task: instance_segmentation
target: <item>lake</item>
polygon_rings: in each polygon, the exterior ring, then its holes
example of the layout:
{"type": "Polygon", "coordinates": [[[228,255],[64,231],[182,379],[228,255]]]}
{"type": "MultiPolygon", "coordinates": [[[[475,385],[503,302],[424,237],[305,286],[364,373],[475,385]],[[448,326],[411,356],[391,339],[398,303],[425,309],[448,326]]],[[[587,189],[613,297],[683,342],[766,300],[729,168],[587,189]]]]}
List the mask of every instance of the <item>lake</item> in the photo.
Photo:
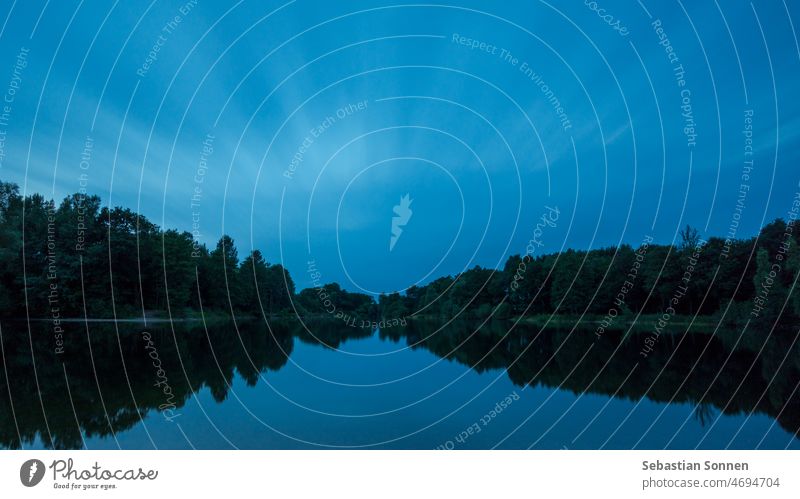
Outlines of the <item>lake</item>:
{"type": "Polygon", "coordinates": [[[513,449],[800,448],[800,395],[800,354],[791,334],[749,333],[677,330],[661,336],[646,357],[641,354],[648,330],[644,327],[596,334],[592,325],[543,328],[533,324],[462,322],[447,324],[414,319],[395,327],[370,330],[332,321],[300,322],[296,320],[200,323],[69,323],[64,327],[63,352],[58,353],[52,325],[46,322],[3,322],[1,331],[3,368],[0,372],[0,445],[6,448],[173,449],[292,449],[296,448],[513,449]]]}

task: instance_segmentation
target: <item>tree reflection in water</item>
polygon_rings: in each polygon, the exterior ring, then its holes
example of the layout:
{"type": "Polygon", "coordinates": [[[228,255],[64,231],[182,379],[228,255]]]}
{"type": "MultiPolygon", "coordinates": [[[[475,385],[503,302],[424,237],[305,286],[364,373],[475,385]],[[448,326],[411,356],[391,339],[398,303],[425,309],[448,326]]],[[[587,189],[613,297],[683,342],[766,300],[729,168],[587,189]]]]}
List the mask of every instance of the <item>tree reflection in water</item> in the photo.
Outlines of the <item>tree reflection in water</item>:
{"type": "Polygon", "coordinates": [[[225,401],[237,373],[250,387],[285,365],[297,340],[336,349],[343,341],[379,335],[381,339],[407,343],[412,349],[423,349],[465,365],[478,372],[504,368],[515,385],[556,387],[576,393],[586,392],[636,400],[644,397],[657,402],[688,402],[696,405],[693,416],[703,425],[714,419],[714,413],[737,414],[761,413],[775,419],[782,428],[796,435],[800,429],[800,353],[787,334],[773,335],[758,356],[767,334],[755,332],[737,342],[736,334],[693,332],[681,340],[678,334],[663,336],[649,357],[640,356],[644,332],[608,331],[599,339],[590,328],[546,328],[516,325],[509,333],[510,322],[490,322],[476,332],[477,323],[453,323],[444,328],[430,321],[412,320],[405,326],[375,332],[333,321],[307,324],[311,333],[297,321],[284,320],[269,322],[216,323],[203,328],[201,323],[160,324],[146,329],[152,345],[143,339],[143,324],[67,323],[64,354],[55,353],[52,326],[46,322],[31,323],[29,336],[27,323],[3,323],[0,386],[7,386],[0,398],[0,445],[7,448],[29,446],[38,439],[47,447],[66,449],[83,447],[83,438],[108,437],[134,427],[147,415],[171,406],[179,411],[193,393],[207,387],[217,403],[225,401]]]}

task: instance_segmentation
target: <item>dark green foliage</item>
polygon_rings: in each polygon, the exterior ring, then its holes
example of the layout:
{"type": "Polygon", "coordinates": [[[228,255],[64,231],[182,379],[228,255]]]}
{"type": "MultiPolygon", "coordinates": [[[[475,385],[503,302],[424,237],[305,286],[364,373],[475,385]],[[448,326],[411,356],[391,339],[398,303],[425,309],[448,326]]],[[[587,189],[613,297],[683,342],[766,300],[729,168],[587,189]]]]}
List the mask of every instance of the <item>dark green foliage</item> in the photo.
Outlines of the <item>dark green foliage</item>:
{"type": "Polygon", "coordinates": [[[5,317],[57,318],[82,317],[98,318],[125,317],[158,314],[180,317],[193,310],[215,311],[270,315],[289,312],[295,291],[293,280],[281,265],[269,265],[257,249],[240,264],[234,241],[228,236],[223,236],[212,251],[194,241],[190,233],[162,229],[129,209],[101,207],[100,197],[77,194],[68,197],[58,206],[37,194],[22,198],[16,185],[0,182],[0,310],[5,317]]]}
{"type": "Polygon", "coordinates": [[[586,314],[603,316],[613,309],[615,315],[676,313],[682,315],[711,315],[726,311],[726,320],[743,321],[747,319],[788,323],[800,315],[800,293],[790,291],[800,269],[800,253],[797,248],[799,233],[780,219],[764,227],[757,238],[727,242],[713,237],[703,244],[697,230],[688,226],[680,232],[680,245],[658,245],[636,248],[625,245],[588,251],[568,250],[559,254],[529,256],[511,255],[502,270],[496,271],[476,267],[453,277],[440,278],[426,286],[410,288],[404,297],[399,295],[382,296],[380,301],[381,315],[388,318],[399,312],[410,316],[481,317],[492,316],[498,318],[551,314],[578,315],[586,314]],[[753,314],[758,290],[777,262],[781,264],[765,299],[769,304],[761,314],[753,314]]]}
{"type": "Polygon", "coordinates": [[[365,294],[348,292],[335,283],[331,283],[317,287],[304,289],[294,298],[298,313],[308,315],[323,315],[333,317],[339,312],[349,314],[363,320],[375,318],[375,303],[371,297],[365,294]]]}
{"type": "Polygon", "coordinates": [[[191,310],[267,316],[293,313],[370,321],[422,317],[508,318],[540,314],[605,315],[613,308],[616,315],[643,313],[660,315],[673,308],[675,314],[725,314],[726,320],[788,321],[800,315],[800,298],[793,290],[800,263],[797,247],[799,230],[779,219],[765,226],[757,238],[729,241],[711,237],[704,245],[697,230],[688,226],[680,232],[677,245],[623,246],[585,251],[568,250],[560,254],[511,256],[501,270],[474,267],[455,276],[441,277],[423,286],[414,286],[402,293],[382,294],[377,301],[367,295],[349,292],[333,283],[296,292],[294,283],[286,268],[268,263],[257,249],[240,261],[234,241],[225,234],[211,251],[186,232],[162,229],[129,209],[102,207],[99,197],[74,194],[57,205],[38,194],[22,198],[16,185],[0,182],[0,308],[7,317],[123,317],[157,312],[180,316],[191,310]]]}

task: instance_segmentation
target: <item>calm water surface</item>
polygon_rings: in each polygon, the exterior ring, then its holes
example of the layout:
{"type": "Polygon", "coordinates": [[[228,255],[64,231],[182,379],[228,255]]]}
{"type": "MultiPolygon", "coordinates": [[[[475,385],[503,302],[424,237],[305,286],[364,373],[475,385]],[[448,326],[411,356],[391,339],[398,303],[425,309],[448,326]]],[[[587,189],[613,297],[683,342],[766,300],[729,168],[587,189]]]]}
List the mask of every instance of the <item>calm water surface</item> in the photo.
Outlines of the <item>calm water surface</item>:
{"type": "Polygon", "coordinates": [[[46,323],[32,325],[30,339],[26,323],[5,323],[2,333],[4,367],[0,400],[0,444],[7,448],[55,448],[124,449],[244,448],[263,449],[345,447],[430,449],[439,447],[469,449],[506,448],[594,449],[599,448],[800,448],[797,432],[800,427],[800,355],[790,340],[770,340],[757,356],[764,338],[735,342],[735,337],[697,333],[662,337],[648,358],[640,356],[644,335],[611,331],[597,339],[589,328],[541,330],[533,326],[509,328],[510,324],[489,324],[475,333],[476,324],[456,324],[443,328],[419,322],[375,332],[334,323],[308,323],[313,335],[297,322],[274,322],[269,329],[264,323],[201,325],[169,324],[70,324],[63,355],[54,353],[54,338],[46,323]]]}

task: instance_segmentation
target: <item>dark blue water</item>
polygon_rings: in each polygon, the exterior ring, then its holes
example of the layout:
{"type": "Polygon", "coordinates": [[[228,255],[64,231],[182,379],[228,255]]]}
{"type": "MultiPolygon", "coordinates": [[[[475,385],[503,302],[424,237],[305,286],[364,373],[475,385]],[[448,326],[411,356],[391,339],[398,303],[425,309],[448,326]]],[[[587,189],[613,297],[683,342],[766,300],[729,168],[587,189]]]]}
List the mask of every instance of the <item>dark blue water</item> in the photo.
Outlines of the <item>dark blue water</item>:
{"type": "Polygon", "coordinates": [[[471,326],[445,329],[426,339],[437,328],[375,332],[325,326],[325,337],[316,339],[297,325],[270,330],[258,323],[237,329],[229,325],[206,330],[201,327],[159,328],[125,325],[119,334],[108,326],[90,325],[92,357],[83,324],[73,330],[66,357],[52,356],[45,345],[34,352],[40,386],[38,393],[32,381],[30,350],[24,341],[15,342],[8,327],[3,328],[14,415],[6,395],[0,424],[4,447],[220,449],[352,448],[473,449],[504,448],[596,449],[601,448],[800,448],[797,436],[797,365],[779,372],[795,378],[771,384],[767,362],[750,351],[729,352],[722,341],[702,334],[690,337],[679,348],[674,340],[660,343],[661,355],[643,364],[636,358],[637,338],[605,337],[598,345],[583,331],[541,331],[537,328],[516,329],[503,340],[507,327],[473,336],[471,326]],[[142,350],[145,329],[152,347],[142,350]],[[171,399],[154,383],[170,387],[171,399]],[[699,345],[709,345],[698,363],[699,345]],[[160,378],[152,359],[163,369],[160,378]]]}

